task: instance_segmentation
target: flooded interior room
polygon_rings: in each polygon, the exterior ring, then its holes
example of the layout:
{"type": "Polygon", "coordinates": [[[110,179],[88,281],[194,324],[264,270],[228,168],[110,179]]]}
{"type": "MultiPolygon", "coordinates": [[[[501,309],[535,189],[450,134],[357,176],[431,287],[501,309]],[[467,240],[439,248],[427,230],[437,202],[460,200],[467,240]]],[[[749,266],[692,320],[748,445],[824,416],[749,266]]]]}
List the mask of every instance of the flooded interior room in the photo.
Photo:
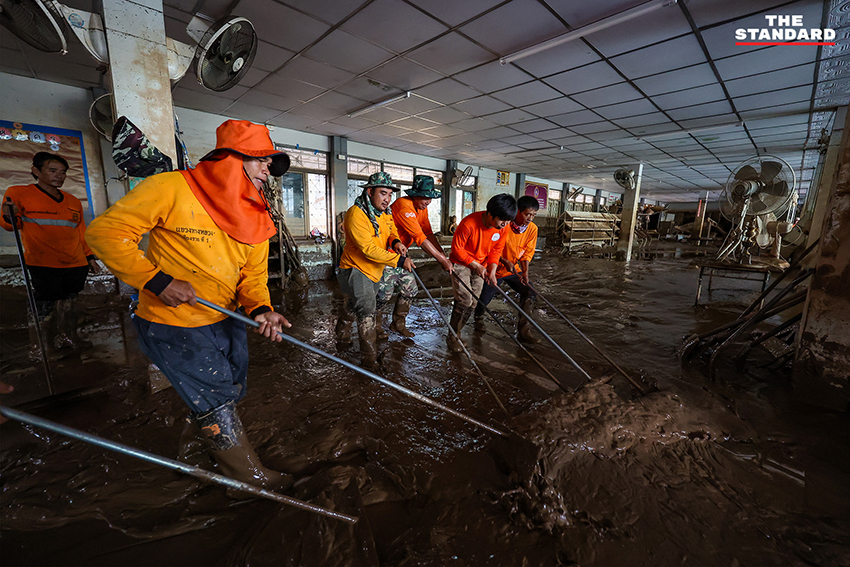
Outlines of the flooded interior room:
{"type": "Polygon", "coordinates": [[[0,0],[0,476],[0,563],[7,565],[849,565],[850,557],[850,3],[846,0],[619,0],[608,2],[551,0],[0,0]]]}

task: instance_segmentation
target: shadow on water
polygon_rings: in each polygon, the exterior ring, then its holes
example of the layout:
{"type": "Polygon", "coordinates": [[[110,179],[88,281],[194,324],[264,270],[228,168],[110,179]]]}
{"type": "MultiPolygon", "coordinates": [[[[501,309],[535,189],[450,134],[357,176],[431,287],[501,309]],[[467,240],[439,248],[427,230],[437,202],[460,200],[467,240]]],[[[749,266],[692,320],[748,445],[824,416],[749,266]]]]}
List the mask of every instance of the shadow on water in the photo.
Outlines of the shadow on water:
{"type": "MultiPolygon", "coordinates": [[[[512,417],[506,419],[464,355],[447,355],[443,325],[427,299],[415,301],[407,324],[417,335],[407,341],[392,331],[379,350],[384,377],[473,417],[509,429],[529,442],[499,438],[294,346],[269,344],[251,333],[250,388],[239,409],[248,435],[266,464],[299,478],[289,495],[365,518],[364,527],[353,529],[335,521],[266,501],[229,498],[223,490],[148,464],[19,424],[4,424],[0,457],[2,472],[2,560],[8,564],[369,564],[445,565],[596,564],[850,564],[849,438],[848,417],[794,404],[785,375],[756,375],[724,367],[723,382],[710,382],[700,362],[683,368],[678,355],[683,337],[732,319],[758,290],[718,289],[708,305],[693,309],[698,271],[688,264],[700,250],[658,254],[626,264],[603,259],[575,259],[547,253],[532,265],[537,288],[630,374],[660,389],[643,397],[542,303],[536,305],[535,318],[597,381],[589,385],[552,347],[540,342],[532,351],[553,374],[578,391],[565,395],[490,321],[486,335],[464,329],[463,338],[512,417]]],[[[106,392],[38,409],[39,415],[172,458],[180,458],[212,468],[199,442],[185,432],[186,409],[171,388],[151,394],[146,360],[139,356],[122,305],[95,298],[88,303],[84,334],[97,346],[57,366],[66,388],[78,376],[93,375],[106,392]]],[[[333,331],[339,300],[335,286],[315,282],[306,290],[274,298],[293,323],[292,336],[352,362],[359,361],[358,345],[337,346],[333,331]]],[[[37,398],[38,368],[26,360],[21,298],[4,288],[2,321],[3,377],[37,398]]],[[[427,286],[438,288],[450,285],[433,265],[421,270],[427,286]]],[[[516,316],[498,297],[490,305],[512,331],[516,316]]],[[[439,300],[447,316],[452,301],[439,300]]]]}

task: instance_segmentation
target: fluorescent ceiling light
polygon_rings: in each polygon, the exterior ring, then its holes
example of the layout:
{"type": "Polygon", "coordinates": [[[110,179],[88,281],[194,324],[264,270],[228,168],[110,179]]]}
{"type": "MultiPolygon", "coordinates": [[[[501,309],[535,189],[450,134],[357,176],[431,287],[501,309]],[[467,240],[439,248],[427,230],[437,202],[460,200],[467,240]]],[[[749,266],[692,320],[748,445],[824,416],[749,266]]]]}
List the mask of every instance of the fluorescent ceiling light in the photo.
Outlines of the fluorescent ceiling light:
{"type": "Polygon", "coordinates": [[[410,97],[412,91],[407,91],[403,93],[390,98],[367,106],[354,111],[347,115],[350,119],[372,111],[378,108],[410,97]]]}
{"type": "Polygon", "coordinates": [[[744,122],[740,121],[738,122],[721,124],[717,125],[688,129],[679,130],[668,132],[650,134],[645,136],[637,136],[633,139],[642,141],[655,140],[669,138],[673,138],[683,134],[688,134],[690,135],[731,130],[743,127],[744,122]]]}
{"type": "Polygon", "coordinates": [[[576,29],[536,45],[513,53],[499,59],[502,66],[523,58],[585,36],[648,13],[660,8],[675,4],[678,0],[652,0],[643,4],[576,29]]]}

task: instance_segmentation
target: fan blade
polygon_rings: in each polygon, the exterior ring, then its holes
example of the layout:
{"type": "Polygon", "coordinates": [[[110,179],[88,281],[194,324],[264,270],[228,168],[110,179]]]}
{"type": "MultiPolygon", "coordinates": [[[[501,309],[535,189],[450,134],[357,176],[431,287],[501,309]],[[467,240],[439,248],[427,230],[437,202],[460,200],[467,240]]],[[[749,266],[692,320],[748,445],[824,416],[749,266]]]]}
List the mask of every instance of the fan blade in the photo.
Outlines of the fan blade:
{"type": "Polygon", "coordinates": [[[787,194],[788,189],[788,185],[786,181],[781,180],[775,183],[766,184],[760,192],[774,196],[782,196],[787,194]]]}
{"type": "Polygon", "coordinates": [[[758,215],[763,213],[767,210],[772,208],[774,206],[767,203],[762,199],[763,195],[759,192],[752,196],[750,200],[750,213],[758,215]]]}
{"type": "Polygon", "coordinates": [[[751,181],[759,179],[759,175],[756,169],[749,165],[746,165],[739,170],[735,175],[735,180],[751,181]]]}
{"type": "Polygon", "coordinates": [[[779,173],[782,169],[782,164],[774,161],[766,161],[761,163],[761,173],[758,178],[762,183],[767,184],[771,182],[779,173]]]}

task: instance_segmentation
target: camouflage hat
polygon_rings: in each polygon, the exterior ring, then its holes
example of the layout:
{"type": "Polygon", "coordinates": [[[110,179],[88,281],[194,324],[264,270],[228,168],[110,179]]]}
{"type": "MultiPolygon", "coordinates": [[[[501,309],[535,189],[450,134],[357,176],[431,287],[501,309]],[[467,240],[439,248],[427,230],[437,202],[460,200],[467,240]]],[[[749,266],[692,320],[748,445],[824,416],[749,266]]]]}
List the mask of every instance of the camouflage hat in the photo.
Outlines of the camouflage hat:
{"type": "Polygon", "coordinates": [[[426,175],[416,175],[414,178],[412,188],[405,191],[408,197],[420,197],[432,199],[436,199],[441,197],[441,192],[436,190],[434,186],[434,178],[426,175]]]}
{"type": "Polygon", "coordinates": [[[366,184],[362,185],[363,188],[384,187],[389,188],[396,192],[400,191],[400,187],[394,185],[391,175],[386,172],[378,172],[371,175],[370,176],[366,184]]]}
{"type": "Polygon", "coordinates": [[[113,147],[112,152],[113,159],[117,166],[131,176],[136,177],[145,177],[173,170],[171,158],[164,154],[153,145],[143,132],[124,116],[120,116],[113,127],[112,134],[113,147]]]}

